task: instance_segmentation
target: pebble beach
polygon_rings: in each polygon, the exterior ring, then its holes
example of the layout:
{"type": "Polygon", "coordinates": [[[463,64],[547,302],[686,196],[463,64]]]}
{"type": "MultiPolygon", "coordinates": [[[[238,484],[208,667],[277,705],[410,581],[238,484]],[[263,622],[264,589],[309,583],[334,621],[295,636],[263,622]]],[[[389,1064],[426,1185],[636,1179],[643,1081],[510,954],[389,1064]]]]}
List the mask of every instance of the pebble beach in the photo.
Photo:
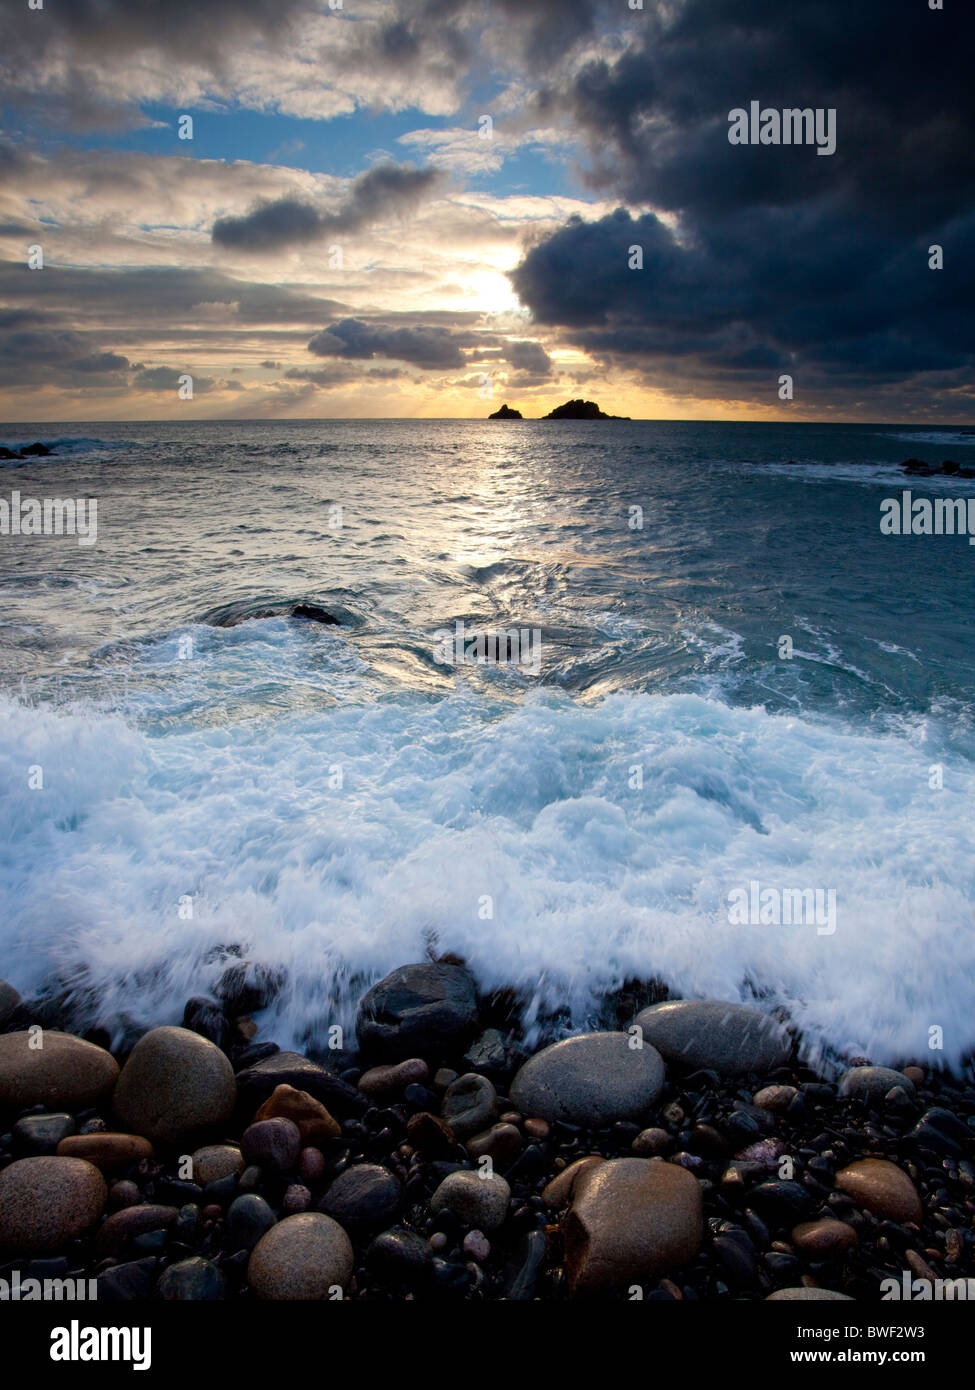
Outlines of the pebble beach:
{"type": "Polygon", "coordinates": [[[83,1038],[59,1029],[46,1008],[0,983],[0,1288],[25,1299],[40,1297],[45,1280],[80,1280],[99,1301],[339,1300],[565,1301],[890,1300],[901,1290],[971,1277],[975,1201],[975,1093],[970,1074],[951,1076],[918,1057],[887,1068],[859,1056],[823,1075],[802,1064],[791,1032],[763,1012],[722,1001],[619,998],[611,1027],[551,1041],[529,1054],[504,996],[482,997],[462,960],[447,958],[404,966],[373,985],[359,1002],[355,1038],[342,1049],[304,1057],[262,1037],[256,1018],[274,984],[246,962],[231,967],[215,997],[189,1000],[181,1026],[155,1027],[112,1051],[96,1031],[83,1038]]]}

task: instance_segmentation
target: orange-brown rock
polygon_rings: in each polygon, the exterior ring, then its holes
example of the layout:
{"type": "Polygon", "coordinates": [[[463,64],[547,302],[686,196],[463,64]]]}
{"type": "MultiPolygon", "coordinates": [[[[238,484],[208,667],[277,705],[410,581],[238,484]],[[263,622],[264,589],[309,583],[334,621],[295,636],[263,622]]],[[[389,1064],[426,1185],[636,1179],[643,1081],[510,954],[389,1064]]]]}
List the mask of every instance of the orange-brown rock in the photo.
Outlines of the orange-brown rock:
{"type": "Polygon", "coordinates": [[[303,1146],[315,1146],[340,1135],[342,1129],[323,1104],[306,1092],[285,1084],[279,1084],[253,1117],[255,1123],[270,1119],[289,1119],[298,1126],[303,1146]]]}

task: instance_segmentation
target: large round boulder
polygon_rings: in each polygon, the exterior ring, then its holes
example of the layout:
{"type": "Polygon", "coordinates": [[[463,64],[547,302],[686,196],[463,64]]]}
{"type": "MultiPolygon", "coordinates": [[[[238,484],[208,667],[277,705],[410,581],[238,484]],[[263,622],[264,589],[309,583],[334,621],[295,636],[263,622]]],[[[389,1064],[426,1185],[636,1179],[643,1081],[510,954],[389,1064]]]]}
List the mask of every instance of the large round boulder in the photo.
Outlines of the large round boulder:
{"type": "Polygon", "coordinates": [[[119,1075],[118,1064],[108,1051],[74,1036],[54,1030],[40,1029],[0,1034],[0,1106],[16,1110],[41,1103],[51,1110],[75,1111],[92,1105],[112,1089],[119,1075]]]}
{"type": "Polygon", "coordinates": [[[224,1124],[232,1115],[236,1100],[235,1076],[229,1060],[212,1042],[189,1030],[169,1026],[153,1029],[139,1040],[122,1069],[113,1098],[115,1111],[125,1129],[162,1144],[175,1144],[190,1135],[224,1124]]]}
{"type": "Polygon", "coordinates": [[[24,1255],[43,1254],[58,1250],[92,1228],[103,1211],[107,1198],[107,1187],[101,1172],[89,1162],[73,1157],[39,1156],[16,1160],[0,1172],[0,1247],[24,1255]]]}
{"type": "Polygon", "coordinates": [[[618,1121],[640,1118],[650,1108],[664,1086],[665,1070],[661,1056],[653,1046],[632,1047],[630,1035],[618,1032],[600,1032],[569,1038],[540,1051],[517,1072],[509,1092],[512,1103],[523,1115],[550,1121],[564,1121],[592,1129],[604,1128],[618,1121]]]}
{"type": "Polygon", "coordinates": [[[572,1205],[565,1222],[565,1266],[572,1294],[624,1286],[636,1282],[653,1280],[681,1269],[698,1255],[703,1237],[703,1204],[700,1183],[687,1169],[658,1159],[624,1158],[598,1163],[582,1173],[574,1188],[572,1205]]]}
{"type": "Polygon", "coordinates": [[[257,1298],[268,1300],[328,1300],[335,1297],[335,1290],[344,1288],[352,1274],[354,1265],[353,1249],[348,1236],[341,1226],[329,1216],[319,1213],[303,1213],[288,1217],[275,1225],[261,1237],[250,1256],[247,1273],[248,1285],[257,1298]]]}

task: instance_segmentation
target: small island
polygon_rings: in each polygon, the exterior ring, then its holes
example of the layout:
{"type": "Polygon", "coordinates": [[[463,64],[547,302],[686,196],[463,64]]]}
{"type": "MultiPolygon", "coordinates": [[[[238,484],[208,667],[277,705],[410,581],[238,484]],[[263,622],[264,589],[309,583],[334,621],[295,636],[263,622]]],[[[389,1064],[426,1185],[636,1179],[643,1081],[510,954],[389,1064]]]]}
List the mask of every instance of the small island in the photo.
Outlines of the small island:
{"type": "Polygon", "coordinates": [[[569,401],[558,407],[543,418],[550,419],[594,420],[627,419],[631,418],[604,414],[595,402],[577,399],[569,401]]]}
{"type": "MultiPolygon", "coordinates": [[[[578,399],[566,402],[542,418],[548,420],[628,420],[632,417],[615,416],[604,413],[595,402],[578,399]]],[[[487,417],[492,420],[522,420],[523,416],[519,411],[510,409],[505,402],[499,410],[487,417]]]]}

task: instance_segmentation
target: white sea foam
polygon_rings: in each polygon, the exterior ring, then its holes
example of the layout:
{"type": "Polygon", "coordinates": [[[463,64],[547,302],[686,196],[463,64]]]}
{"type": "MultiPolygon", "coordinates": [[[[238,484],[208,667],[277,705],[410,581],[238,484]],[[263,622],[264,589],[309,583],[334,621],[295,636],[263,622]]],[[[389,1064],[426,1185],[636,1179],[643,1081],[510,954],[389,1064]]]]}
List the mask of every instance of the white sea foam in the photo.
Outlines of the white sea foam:
{"type": "Polygon", "coordinates": [[[351,1023],[353,998],[377,976],[434,948],[464,955],[484,987],[518,984],[538,1007],[566,1004],[582,1026],[600,995],[630,977],[662,976],[674,992],[783,1005],[811,1045],[867,1054],[879,1063],[926,1054],[929,1027],[944,1028],[944,1057],[953,1063],[975,1039],[969,983],[975,973],[973,768],[945,765],[943,791],[928,789],[932,750],[915,742],[723,705],[694,695],[618,694],[585,706],[551,690],[532,693],[515,709],[469,687],[441,700],[418,695],[247,719],[223,727],[186,721],[166,731],[103,713],[0,704],[0,769],[7,791],[7,834],[0,858],[5,914],[0,927],[0,973],[27,993],[55,975],[93,992],[103,1022],[124,1011],[147,1022],[178,1021],[186,997],[212,986],[220,966],[202,959],[216,944],[241,943],[253,958],[285,969],[289,980],[261,1035],[305,1045],[333,1022],[351,1023]],[[726,895],[754,879],[764,886],[837,890],[837,931],[824,937],[810,927],[729,926],[726,895]],[[43,768],[44,790],[28,789],[29,767],[43,768]],[[185,894],[193,896],[193,921],[178,915],[185,894]],[[493,901],[493,920],[480,917],[486,895],[493,901]]]}

